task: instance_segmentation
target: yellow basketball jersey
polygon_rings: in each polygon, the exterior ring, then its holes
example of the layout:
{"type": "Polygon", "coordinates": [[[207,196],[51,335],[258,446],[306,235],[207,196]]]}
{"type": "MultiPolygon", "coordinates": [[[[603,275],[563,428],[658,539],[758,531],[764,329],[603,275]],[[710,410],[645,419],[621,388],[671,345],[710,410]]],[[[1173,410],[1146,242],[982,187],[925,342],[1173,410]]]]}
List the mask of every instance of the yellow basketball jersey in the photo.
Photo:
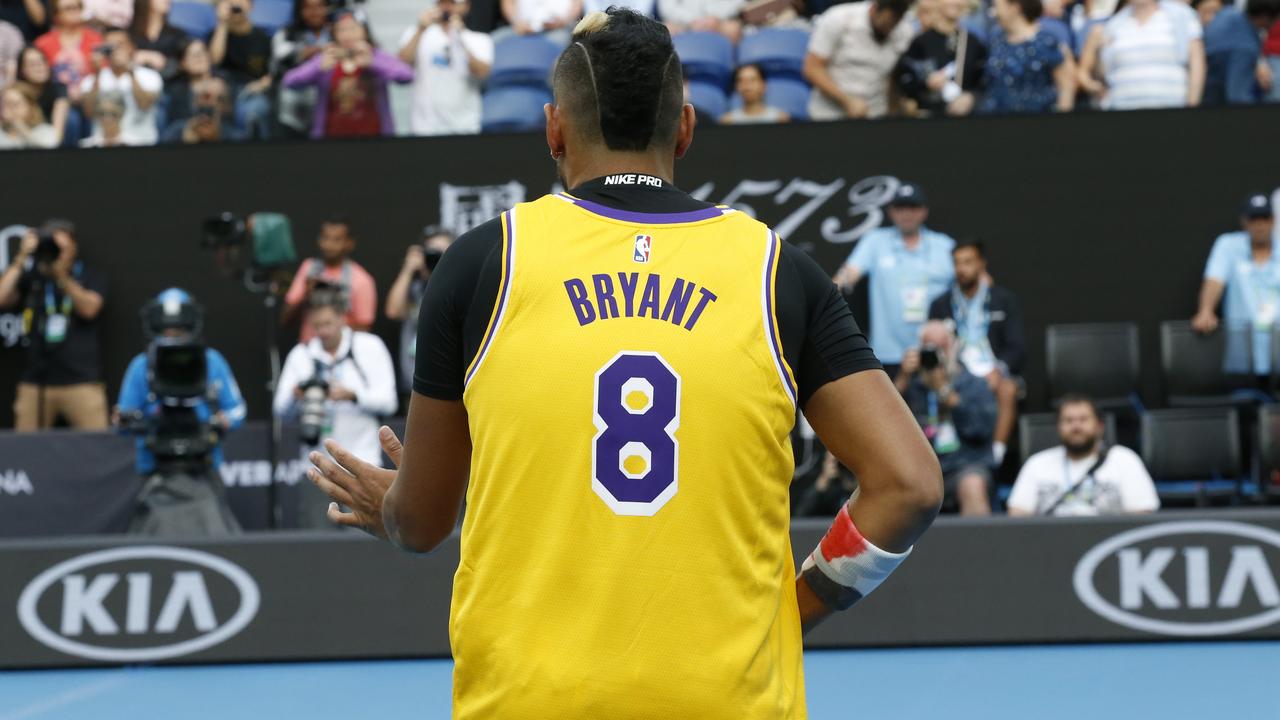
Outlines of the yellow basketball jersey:
{"type": "Polygon", "coordinates": [[[781,241],[764,225],[732,209],[716,208],[667,215],[618,211],[562,194],[519,205],[503,216],[504,247],[501,287],[483,344],[467,371],[464,395],[473,447],[460,565],[455,577],[450,630],[455,661],[454,706],[456,718],[783,720],[805,717],[801,635],[788,530],[795,387],[778,341],[772,294],[781,241]]]}

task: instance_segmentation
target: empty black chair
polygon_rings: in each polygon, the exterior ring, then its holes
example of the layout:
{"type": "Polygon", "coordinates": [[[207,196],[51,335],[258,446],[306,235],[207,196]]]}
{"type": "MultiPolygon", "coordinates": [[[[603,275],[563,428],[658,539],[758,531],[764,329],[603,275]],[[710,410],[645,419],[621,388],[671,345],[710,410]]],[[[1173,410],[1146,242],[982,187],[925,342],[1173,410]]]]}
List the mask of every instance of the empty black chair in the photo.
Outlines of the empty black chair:
{"type": "Polygon", "coordinates": [[[1160,326],[1161,363],[1166,403],[1174,407],[1198,407],[1254,404],[1268,400],[1265,394],[1248,388],[1252,380],[1248,373],[1229,372],[1225,362],[1228,351],[1237,356],[1237,361],[1245,361],[1252,354],[1251,333],[1220,328],[1212,334],[1204,335],[1193,330],[1189,321],[1164,321],[1160,326]]]}
{"type": "Polygon", "coordinates": [[[1046,331],[1046,365],[1050,395],[1056,407],[1058,399],[1069,393],[1083,394],[1092,398],[1100,408],[1113,410],[1136,406],[1140,362],[1138,329],[1135,323],[1103,323],[1091,324],[1050,325],[1046,331]]]}
{"type": "MultiPolygon", "coordinates": [[[[1061,444],[1057,429],[1057,413],[1035,413],[1021,416],[1019,420],[1019,442],[1021,463],[1025,463],[1029,457],[1037,452],[1057,446],[1061,444]]],[[[1104,429],[1104,440],[1107,445],[1113,445],[1117,443],[1116,420],[1112,413],[1103,413],[1104,429]]]]}
{"type": "Polygon", "coordinates": [[[1265,493],[1271,496],[1280,496],[1280,403],[1259,406],[1258,414],[1256,446],[1258,455],[1259,482],[1265,493]]]}
{"type": "Polygon", "coordinates": [[[1244,490],[1244,472],[1241,454],[1238,414],[1236,408],[1174,408],[1146,411],[1141,418],[1141,455],[1162,499],[1206,501],[1211,498],[1235,496],[1244,490]]]}

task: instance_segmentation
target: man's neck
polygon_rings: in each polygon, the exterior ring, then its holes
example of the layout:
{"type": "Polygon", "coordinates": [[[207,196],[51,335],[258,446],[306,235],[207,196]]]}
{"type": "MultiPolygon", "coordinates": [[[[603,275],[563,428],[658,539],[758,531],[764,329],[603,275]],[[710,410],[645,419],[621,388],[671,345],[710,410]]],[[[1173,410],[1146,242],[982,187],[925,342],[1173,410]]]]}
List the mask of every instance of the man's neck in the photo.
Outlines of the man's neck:
{"type": "Polygon", "coordinates": [[[909,233],[900,231],[900,233],[904,243],[910,248],[914,249],[920,242],[922,236],[920,230],[917,229],[909,233]]]}
{"type": "Polygon", "coordinates": [[[668,153],[665,157],[658,152],[649,151],[635,152],[597,151],[597,148],[587,148],[580,154],[566,152],[560,164],[561,174],[568,190],[596,178],[610,175],[635,173],[649,175],[660,178],[670,184],[674,181],[674,157],[668,153]]]}
{"type": "Polygon", "coordinates": [[[967,286],[963,285],[960,285],[960,290],[964,296],[971,299],[977,295],[981,288],[981,281],[975,281],[967,286]]]}
{"type": "Polygon", "coordinates": [[[227,27],[229,32],[234,35],[241,36],[249,34],[253,28],[252,22],[245,20],[244,21],[228,23],[227,27]]]}
{"type": "Polygon", "coordinates": [[[1269,260],[1272,254],[1272,245],[1268,242],[1251,242],[1251,255],[1254,262],[1263,263],[1269,260]]]}
{"type": "Polygon", "coordinates": [[[1066,448],[1066,452],[1069,459],[1073,461],[1081,461],[1096,456],[1098,452],[1099,443],[1095,443],[1085,450],[1081,451],[1073,451],[1070,447],[1066,448]]]}
{"type": "Polygon", "coordinates": [[[931,29],[942,35],[947,36],[955,34],[958,28],[958,21],[939,16],[932,21],[931,25],[931,29]]]}
{"type": "Polygon", "coordinates": [[[329,269],[341,269],[347,260],[348,259],[344,257],[331,261],[325,258],[323,261],[324,266],[329,269]]]}

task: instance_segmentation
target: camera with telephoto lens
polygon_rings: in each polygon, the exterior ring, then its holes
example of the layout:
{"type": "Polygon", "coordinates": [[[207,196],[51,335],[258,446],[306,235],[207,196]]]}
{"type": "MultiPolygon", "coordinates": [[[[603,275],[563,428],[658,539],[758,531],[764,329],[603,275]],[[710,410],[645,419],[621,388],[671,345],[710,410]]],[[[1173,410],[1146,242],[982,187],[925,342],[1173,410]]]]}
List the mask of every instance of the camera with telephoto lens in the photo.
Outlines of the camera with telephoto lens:
{"type": "Polygon", "coordinates": [[[50,266],[57,262],[61,255],[61,248],[54,239],[51,233],[44,232],[38,233],[38,240],[37,245],[32,255],[34,264],[38,267],[45,266],[50,266]]]}
{"type": "Polygon", "coordinates": [[[426,268],[430,272],[434,271],[443,255],[445,251],[435,248],[426,247],[424,250],[424,260],[426,268]]]}
{"type": "Polygon", "coordinates": [[[298,385],[302,395],[300,402],[299,423],[299,436],[303,443],[310,446],[319,445],[328,425],[328,403],[329,383],[318,377],[313,377],[298,385]]]}
{"type": "Polygon", "coordinates": [[[923,345],[920,350],[920,364],[922,369],[926,371],[931,371],[940,365],[940,356],[938,348],[932,345],[923,345]]]}

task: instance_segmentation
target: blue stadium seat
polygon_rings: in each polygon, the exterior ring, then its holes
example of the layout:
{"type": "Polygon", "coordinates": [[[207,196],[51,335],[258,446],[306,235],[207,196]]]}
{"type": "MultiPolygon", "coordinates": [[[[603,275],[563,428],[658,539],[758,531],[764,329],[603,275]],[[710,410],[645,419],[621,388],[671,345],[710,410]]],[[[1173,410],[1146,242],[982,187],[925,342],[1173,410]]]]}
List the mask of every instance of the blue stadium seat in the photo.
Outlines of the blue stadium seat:
{"type": "Polygon", "coordinates": [[[173,3],[168,18],[169,24],[193,37],[206,40],[215,28],[217,23],[216,12],[212,5],[196,2],[185,2],[179,1],[173,3]]]}
{"type": "Polygon", "coordinates": [[[544,128],[545,119],[543,106],[552,100],[550,91],[544,88],[511,86],[492,89],[486,92],[483,99],[482,122],[482,131],[487,133],[500,132],[514,132],[544,128]]]}
{"type": "Polygon", "coordinates": [[[710,32],[689,32],[676,35],[673,39],[676,50],[686,73],[690,80],[696,80],[727,88],[731,80],[734,67],[734,48],[728,39],[718,33],[710,32]]]}
{"type": "Polygon", "coordinates": [[[1094,27],[1100,24],[1105,23],[1107,19],[1090,19],[1084,26],[1074,37],[1074,44],[1072,48],[1077,58],[1081,56],[1086,42],[1094,27]]]}
{"type": "MultiPolygon", "coordinates": [[[[766,84],[765,99],[767,104],[778,108],[788,113],[793,121],[801,121],[808,120],[807,108],[811,91],[811,87],[803,81],[784,77],[770,80],[766,84]]],[[[731,98],[731,107],[735,109],[742,107],[743,102],[740,95],[734,93],[731,98]]]]}
{"type": "Polygon", "coordinates": [[[254,25],[272,34],[292,21],[293,15],[293,0],[256,0],[251,13],[251,20],[254,25]]]}
{"type": "Polygon", "coordinates": [[[989,22],[981,16],[976,14],[972,14],[962,19],[960,24],[971,36],[977,39],[985,45],[990,46],[990,30],[994,22],[993,20],[989,22]]]}
{"type": "Polygon", "coordinates": [[[769,79],[783,77],[802,79],[803,65],[808,46],[810,35],[807,31],[799,29],[763,29],[758,32],[748,35],[741,41],[738,52],[738,65],[754,64],[760,66],[769,79]]]}
{"type": "Polygon", "coordinates": [[[729,101],[721,85],[702,81],[690,80],[689,85],[689,102],[698,110],[718,119],[729,110],[729,101]]]}
{"type": "Polygon", "coordinates": [[[1051,35],[1061,44],[1071,49],[1074,44],[1071,29],[1066,23],[1060,20],[1053,18],[1042,17],[1038,21],[1040,28],[1051,35]]]}
{"type": "Polygon", "coordinates": [[[489,88],[496,88],[516,86],[527,86],[541,88],[548,87],[550,73],[562,49],[554,43],[540,36],[511,37],[495,46],[494,62],[488,83],[489,88]]]}

